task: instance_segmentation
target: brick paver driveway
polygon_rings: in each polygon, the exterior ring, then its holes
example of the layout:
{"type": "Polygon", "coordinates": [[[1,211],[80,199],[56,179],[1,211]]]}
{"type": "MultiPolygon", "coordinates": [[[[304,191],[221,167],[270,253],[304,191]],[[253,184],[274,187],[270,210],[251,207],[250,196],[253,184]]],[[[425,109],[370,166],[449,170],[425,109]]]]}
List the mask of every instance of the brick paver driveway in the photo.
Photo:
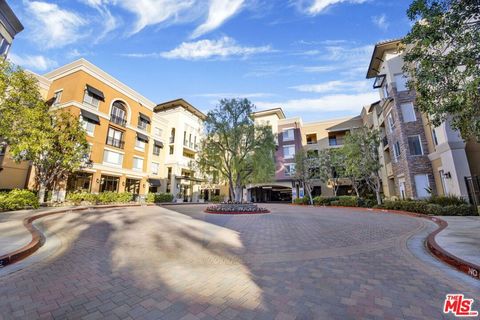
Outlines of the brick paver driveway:
{"type": "Polygon", "coordinates": [[[204,205],[185,205],[181,206],[113,209],[80,213],[71,213],[45,219],[43,226],[63,240],[62,250],[41,262],[0,278],[0,319],[20,318],[123,319],[415,319],[444,319],[441,310],[446,293],[462,293],[477,300],[473,306],[480,310],[480,283],[445,267],[427,254],[421,244],[424,236],[435,227],[430,222],[405,216],[342,209],[298,207],[285,205],[269,205],[272,214],[241,216],[207,215],[202,212],[204,205]]]}

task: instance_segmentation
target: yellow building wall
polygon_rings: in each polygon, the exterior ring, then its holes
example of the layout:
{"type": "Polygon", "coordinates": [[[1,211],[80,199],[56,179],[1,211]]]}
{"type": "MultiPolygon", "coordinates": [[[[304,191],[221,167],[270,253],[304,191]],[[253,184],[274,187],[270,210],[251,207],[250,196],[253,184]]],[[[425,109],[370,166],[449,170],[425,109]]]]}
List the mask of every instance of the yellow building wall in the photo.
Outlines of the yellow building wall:
{"type": "Polygon", "coordinates": [[[439,175],[439,170],[442,166],[442,162],[440,158],[431,161],[435,183],[436,188],[438,196],[439,195],[444,195],[444,191],[440,174],[439,175]]]}

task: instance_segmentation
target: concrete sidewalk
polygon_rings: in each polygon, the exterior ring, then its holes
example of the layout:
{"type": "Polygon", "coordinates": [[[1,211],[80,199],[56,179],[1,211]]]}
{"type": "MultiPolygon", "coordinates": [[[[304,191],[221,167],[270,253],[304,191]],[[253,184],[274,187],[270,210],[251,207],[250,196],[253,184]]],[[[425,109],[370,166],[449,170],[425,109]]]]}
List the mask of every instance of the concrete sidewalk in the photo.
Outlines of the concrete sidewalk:
{"type": "Polygon", "coordinates": [[[437,218],[445,220],[448,224],[448,227],[436,236],[436,240],[439,246],[450,253],[468,262],[480,265],[480,216],[462,217],[455,217],[453,216],[449,217],[442,216],[437,218]]]}
{"type": "Polygon", "coordinates": [[[28,244],[33,239],[30,233],[23,224],[24,219],[35,215],[50,212],[63,211],[66,209],[79,208],[72,206],[66,207],[44,208],[33,210],[25,210],[5,212],[0,212],[0,256],[10,253],[28,244]]]}

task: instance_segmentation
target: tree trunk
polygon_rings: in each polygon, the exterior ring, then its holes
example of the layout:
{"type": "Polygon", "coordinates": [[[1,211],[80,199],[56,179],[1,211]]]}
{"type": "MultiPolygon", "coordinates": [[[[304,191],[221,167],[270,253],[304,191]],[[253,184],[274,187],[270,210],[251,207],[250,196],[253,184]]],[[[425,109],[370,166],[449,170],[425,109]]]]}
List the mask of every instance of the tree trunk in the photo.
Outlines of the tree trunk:
{"type": "Polygon", "coordinates": [[[305,183],[304,184],[304,188],[306,191],[309,198],[310,205],[313,205],[313,201],[311,192],[311,188],[309,184],[305,183]]]}
{"type": "Polygon", "coordinates": [[[243,198],[243,194],[242,189],[244,189],[240,186],[236,186],[235,191],[235,201],[238,202],[242,202],[243,198]]]}
{"type": "Polygon", "coordinates": [[[45,201],[46,190],[45,186],[43,182],[41,182],[39,183],[38,196],[38,200],[40,204],[43,204],[45,201]]]}
{"type": "Polygon", "coordinates": [[[228,181],[229,187],[229,201],[233,201],[234,197],[235,197],[235,193],[233,181],[231,177],[228,177],[229,183],[228,181]]]}
{"type": "Polygon", "coordinates": [[[376,192],[377,204],[380,205],[382,204],[382,201],[380,191],[381,185],[379,176],[376,176],[376,186],[375,190],[376,192]]]}

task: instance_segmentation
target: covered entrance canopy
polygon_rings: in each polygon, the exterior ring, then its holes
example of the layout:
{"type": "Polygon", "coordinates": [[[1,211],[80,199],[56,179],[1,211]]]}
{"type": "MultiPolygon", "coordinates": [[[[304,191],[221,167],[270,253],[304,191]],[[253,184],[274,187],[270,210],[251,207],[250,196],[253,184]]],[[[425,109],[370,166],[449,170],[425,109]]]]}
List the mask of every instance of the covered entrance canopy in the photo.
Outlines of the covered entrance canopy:
{"type": "Polygon", "coordinates": [[[247,200],[251,202],[292,202],[292,189],[291,182],[277,182],[279,183],[267,184],[261,184],[251,185],[247,187],[247,200]]]}

